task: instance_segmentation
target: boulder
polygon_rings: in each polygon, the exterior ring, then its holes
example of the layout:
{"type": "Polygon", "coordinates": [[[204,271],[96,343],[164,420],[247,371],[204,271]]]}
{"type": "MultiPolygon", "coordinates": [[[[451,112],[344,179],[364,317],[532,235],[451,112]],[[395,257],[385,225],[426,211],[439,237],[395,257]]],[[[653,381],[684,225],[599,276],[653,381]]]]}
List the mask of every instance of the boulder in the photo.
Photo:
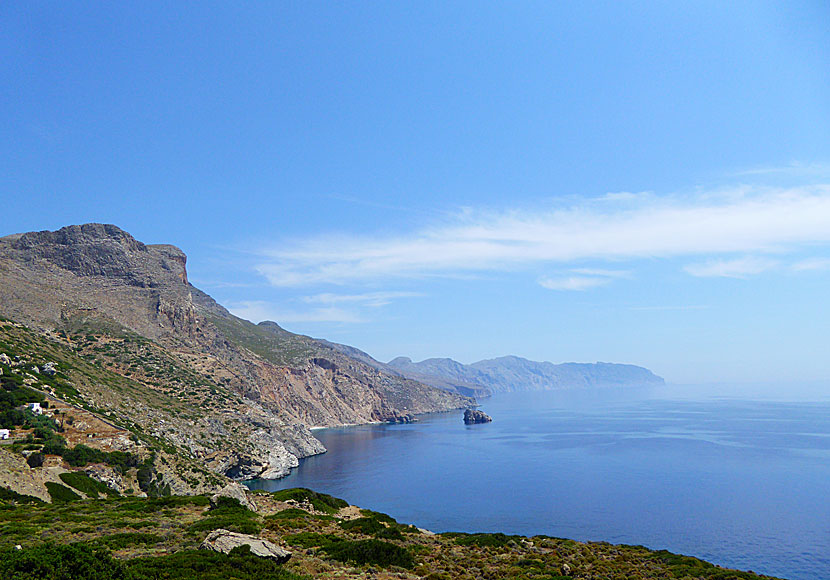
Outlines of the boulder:
{"type": "Polygon", "coordinates": [[[291,553],[268,541],[259,538],[255,536],[233,532],[223,529],[218,529],[213,531],[209,534],[199,548],[207,549],[226,554],[235,548],[242,546],[249,546],[251,554],[259,557],[272,559],[279,563],[285,563],[290,559],[291,553]]]}
{"type": "Polygon", "coordinates": [[[54,376],[57,371],[56,367],[56,363],[52,362],[46,362],[41,369],[42,373],[48,376],[54,376]]]}
{"type": "Polygon", "coordinates": [[[244,507],[252,511],[256,511],[256,505],[249,501],[246,492],[246,488],[240,484],[235,482],[232,482],[214,494],[211,498],[211,503],[215,505],[220,497],[226,497],[236,499],[244,507]]]}
{"type": "Polygon", "coordinates": [[[470,424],[485,423],[493,421],[490,416],[479,410],[467,409],[464,413],[464,423],[469,425],[470,424]]]}

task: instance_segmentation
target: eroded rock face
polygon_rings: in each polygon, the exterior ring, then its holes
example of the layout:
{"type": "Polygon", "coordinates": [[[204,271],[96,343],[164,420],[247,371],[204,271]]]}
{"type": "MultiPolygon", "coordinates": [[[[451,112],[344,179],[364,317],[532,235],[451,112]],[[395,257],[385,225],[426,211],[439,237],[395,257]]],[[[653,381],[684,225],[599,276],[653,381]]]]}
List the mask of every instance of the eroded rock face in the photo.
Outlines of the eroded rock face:
{"type": "Polygon", "coordinates": [[[480,410],[468,409],[464,413],[464,423],[469,425],[470,424],[475,424],[492,422],[492,418],[480,410]]]}
{"type": "Polygon", "coordinates": [[[249,546],[252,554],[257,556],[274,560],[278,563],[285,563],[291,558],[291,552],[277,546],[271,542],[259,538],[255,536],[237,533],[222,529],[217,529],[210,533],[206,538],[200,547],[206,549],[226,554],[235,548],[243,546],[249,546]]]}
{"type": "MultiPolygon", "coordinates": [[[[171,245],[145,245],[114,225],[86,224],[48,231],[0,237],[0,315],[87,350],[91,361],[106,357],[106,370],[126,376],[150,390],[200,406],[191,416],[169,412],[174,405],[160,404],[155,397],[131,396],[129,390],[111,391],[101,382],[77,385],[88,403],[107,410],[190,453],[212,471],[237,479],[282,477],[298,464],[297,459],[326,451],[307,428],[406,419],[416,414],[457,409],[473,404],[471,400],[368,365],[320,341],[283,330],[274,323],[254,324],[236,317],[198,289],[188,284],[185,253],[171,245]],[[94,342],[71,342],[66,335],[95,335],[94,342]],[[105,349],[118,350],[118,356],[104,357],[105,349]]],[[[161,465],[158,469],[173,492],[198,492],[161,465]]]]}
{"type": "Polygon", "coordinates": [[[69,226],[53,232],[45,231],[22,234],[9,244],[25,259],[30,262],[37,260],[47,261],[81,276],[99,276],[122,279],[133,285],[145,287],[155,287],[173,282],[186,285],[185,254],[179,249],[169,245],[149,246],[133,238],[130,234],[111,224],[91,224],[69,226]]]}

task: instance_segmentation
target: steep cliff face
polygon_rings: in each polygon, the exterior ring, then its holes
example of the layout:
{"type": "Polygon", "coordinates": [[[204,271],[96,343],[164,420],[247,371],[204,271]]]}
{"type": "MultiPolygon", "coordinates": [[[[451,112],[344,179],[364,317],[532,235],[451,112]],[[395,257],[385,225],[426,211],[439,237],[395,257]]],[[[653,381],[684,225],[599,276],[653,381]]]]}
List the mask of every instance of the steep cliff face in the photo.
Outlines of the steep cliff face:
{"type": "Polygon", "coordinates": [[[301,457],[325,451],[306,427],[382,421],[404,414],[440,411],[467,406],[469,400],[363,363],[322,342],[285,331],[273,322],[256,325],[236,317],[188,282],[185,253],[171,245],[145,245],[114,225],[86,224],[49,232],[33,232],[0,238],[0,314],[51,336],[65,337],[71,348],[140,386],[192,404],[202,412],[186,424],[171,416],[169,410],[138,399],[125,406],[128,395],[89,391],[99,404],[125,415],[204,459],[213,469],[240,478],[284,475],[301,457]],[[233,431],[226,426],[232,414],[233,431]]]}

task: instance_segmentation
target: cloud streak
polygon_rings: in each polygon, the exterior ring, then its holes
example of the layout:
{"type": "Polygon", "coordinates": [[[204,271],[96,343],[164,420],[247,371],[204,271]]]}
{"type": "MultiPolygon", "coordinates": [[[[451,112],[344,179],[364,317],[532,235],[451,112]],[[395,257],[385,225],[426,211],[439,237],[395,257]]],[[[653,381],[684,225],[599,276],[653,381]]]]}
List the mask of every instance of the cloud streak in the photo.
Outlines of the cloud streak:
{"type": "MultiPolygon", "coordinates": [[[[310,238],[293,244],[259,251],[262,258],[257,270],[275,286],[299,286],[323,283],[340,284],[380,279],[458,276],[497,271],[513,271],[542,265],[571,263],[582,260],[622,261],[641,258],[743,254],[783,253],[807,244],[830,243],[830,184],[781,189],[744,187],[686,196],[661,197],[643,194],[599,198],[547,211],[465,211],[442,224],[396,237],[347,236],[310,238]]],[[[752,275],[752,265],[734,260],[730,271],[728,260],[719,268],[713,263],[707,272],[705,265],[690,266],[693,275],[752,275]]],[[[607,276],[582,275],[561,283],[575,287],[600,284],[607,276]]],[[[546,279],[550,287],[557,285],[556,278],[546,279]]]]}
{"type": "Polygon", "coordinates": [[[745,278],[765,272],[778,266],[778,261],[764,258],[752,257],[737,258],[739,259],[709,261],[704,263],[688,265],[683,269],[688,273],[697,277],[718,277],[745,278]]]}
{"type": "Polygon", "coordinates": [[[575,275],[567,275],[555,277],[543,277],[539,279],[539,283],[542,287],[553,290],[581,291],[609,284],[614,279],[628,277],[632,274],[628,271],[604,269],[592,268],[577,268],[570,271],[575,275]]]}
{"type": "Polygon", "coordinates": [[[553,278],[544,277],[538,281],[542,287],[553,290],[558,290],[581,291],[600,286],[604,286],[611,282],[610,278],[591,277],[583,276],[567,276],[569,277],[553,278]]]}
{"type": "Polygon", "coordinates": [[[303,297],[302,300],[307,303],[332,305],[337,304],[355,304],[372,307],[376,308],[390,304],[393,300],[402,298],[419,297],[423,296],[422,293],[403,291],[390,291],[386,292],[377,292],[357,294],[342,294],[324,293],[303,297]]]}
{"type": "Polygon", "coordinates": [[[306,311],[294,311],[282,309],[267,301],[240,301],[227,304],[228,311],[241,318],[255,322],[259,322],[267,320],[283,323],[311,322],[330,323],[361,323],[367,321],[355,313],[338,307],[330,306],[310,309],[306,311]]]}

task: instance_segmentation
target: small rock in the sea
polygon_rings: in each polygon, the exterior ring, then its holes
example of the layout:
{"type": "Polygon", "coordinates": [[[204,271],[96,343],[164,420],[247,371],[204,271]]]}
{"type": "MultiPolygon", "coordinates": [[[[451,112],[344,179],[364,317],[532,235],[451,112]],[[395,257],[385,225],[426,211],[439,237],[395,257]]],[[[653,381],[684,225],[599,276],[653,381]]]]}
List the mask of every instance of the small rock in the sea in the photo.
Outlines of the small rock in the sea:
{"type": "Polygon", "coordinates": [[[469,425],[470,424],[485,423],[493,421],[490,416],[479,410],[467,409],[464,413],[464,423],[469,425]]]}
{"type": "Polygon", "coordinates": [[[387,423],[394,424],[404,424],[413,423],[419,420],[411,414],[404,414],[402,415],[395,412],[387,419],[387,423]]]}

